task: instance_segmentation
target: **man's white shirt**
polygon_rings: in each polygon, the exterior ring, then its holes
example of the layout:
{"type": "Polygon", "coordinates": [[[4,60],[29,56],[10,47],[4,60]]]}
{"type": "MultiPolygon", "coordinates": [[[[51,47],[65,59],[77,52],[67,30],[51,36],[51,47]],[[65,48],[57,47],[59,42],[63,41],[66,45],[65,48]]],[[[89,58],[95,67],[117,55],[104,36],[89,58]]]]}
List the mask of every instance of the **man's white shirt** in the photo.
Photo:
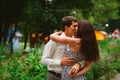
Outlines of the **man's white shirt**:
{"type": "MultiPolygon", "coordinates": [[[[42,63],[46,65],[47,65],[48,69],[48,70],[53,71],[59,73],[61,73],[62,68],[61,63],[61,59],[63,56],[65,51],[66,45],[67,44],[64,44],[50,40],[45,46],[42,59],[42,63]]],[[[66,37],[66,34],[65,36],[64,31],[60,36],[66,37]]]]}

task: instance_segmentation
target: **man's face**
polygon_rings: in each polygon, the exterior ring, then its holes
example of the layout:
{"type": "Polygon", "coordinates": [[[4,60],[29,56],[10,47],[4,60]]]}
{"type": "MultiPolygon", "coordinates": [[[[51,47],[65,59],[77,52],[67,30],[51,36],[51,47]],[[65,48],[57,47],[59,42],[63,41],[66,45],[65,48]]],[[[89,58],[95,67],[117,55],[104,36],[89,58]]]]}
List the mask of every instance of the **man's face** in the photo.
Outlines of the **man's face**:
{"type": "Polygon", "coordinates": [[[72,23],[69,28],[68,26],[66,29],[66,35],[71,37],[76,35],[76,34],[78,27],[78,22],[72,22],[72,23]]]}

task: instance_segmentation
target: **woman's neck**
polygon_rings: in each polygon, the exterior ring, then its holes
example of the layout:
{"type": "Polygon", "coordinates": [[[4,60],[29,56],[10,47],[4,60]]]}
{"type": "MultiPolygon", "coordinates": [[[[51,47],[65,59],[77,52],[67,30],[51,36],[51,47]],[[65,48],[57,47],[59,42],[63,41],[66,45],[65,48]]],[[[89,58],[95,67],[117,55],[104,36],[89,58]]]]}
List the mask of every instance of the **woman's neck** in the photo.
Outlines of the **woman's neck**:
{"type": "Polygon", "coordinates": [[[79,51],[80,47],[80,45],[76,44],[74,45],[70,45],[70,48],[73,52],[78,53],[79,53],[80,49],[79,51]]]}

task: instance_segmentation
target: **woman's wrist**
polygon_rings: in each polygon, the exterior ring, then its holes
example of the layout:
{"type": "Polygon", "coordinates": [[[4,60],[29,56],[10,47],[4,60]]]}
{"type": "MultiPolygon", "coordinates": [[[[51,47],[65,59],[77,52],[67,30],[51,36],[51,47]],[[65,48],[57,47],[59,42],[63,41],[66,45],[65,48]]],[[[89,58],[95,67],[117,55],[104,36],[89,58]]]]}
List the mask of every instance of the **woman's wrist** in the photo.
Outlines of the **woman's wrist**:
{"type": "Polygon", "coordinates": [[[85,61],[84,60],[79,62],[78,62],[80,66],[80,68],[83,68],[85,65],[85,61]]]}

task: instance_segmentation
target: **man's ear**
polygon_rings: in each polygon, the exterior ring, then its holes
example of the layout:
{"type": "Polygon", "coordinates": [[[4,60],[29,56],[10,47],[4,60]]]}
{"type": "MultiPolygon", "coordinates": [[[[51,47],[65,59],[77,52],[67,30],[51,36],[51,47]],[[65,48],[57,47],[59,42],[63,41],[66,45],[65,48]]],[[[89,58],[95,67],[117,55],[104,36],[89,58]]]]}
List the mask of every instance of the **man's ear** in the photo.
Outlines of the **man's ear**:
{"type": "Polygon", "coordinates": [[[65,26],[65,30],[66,30],[70,27],[67,26],[65,26]]]}

